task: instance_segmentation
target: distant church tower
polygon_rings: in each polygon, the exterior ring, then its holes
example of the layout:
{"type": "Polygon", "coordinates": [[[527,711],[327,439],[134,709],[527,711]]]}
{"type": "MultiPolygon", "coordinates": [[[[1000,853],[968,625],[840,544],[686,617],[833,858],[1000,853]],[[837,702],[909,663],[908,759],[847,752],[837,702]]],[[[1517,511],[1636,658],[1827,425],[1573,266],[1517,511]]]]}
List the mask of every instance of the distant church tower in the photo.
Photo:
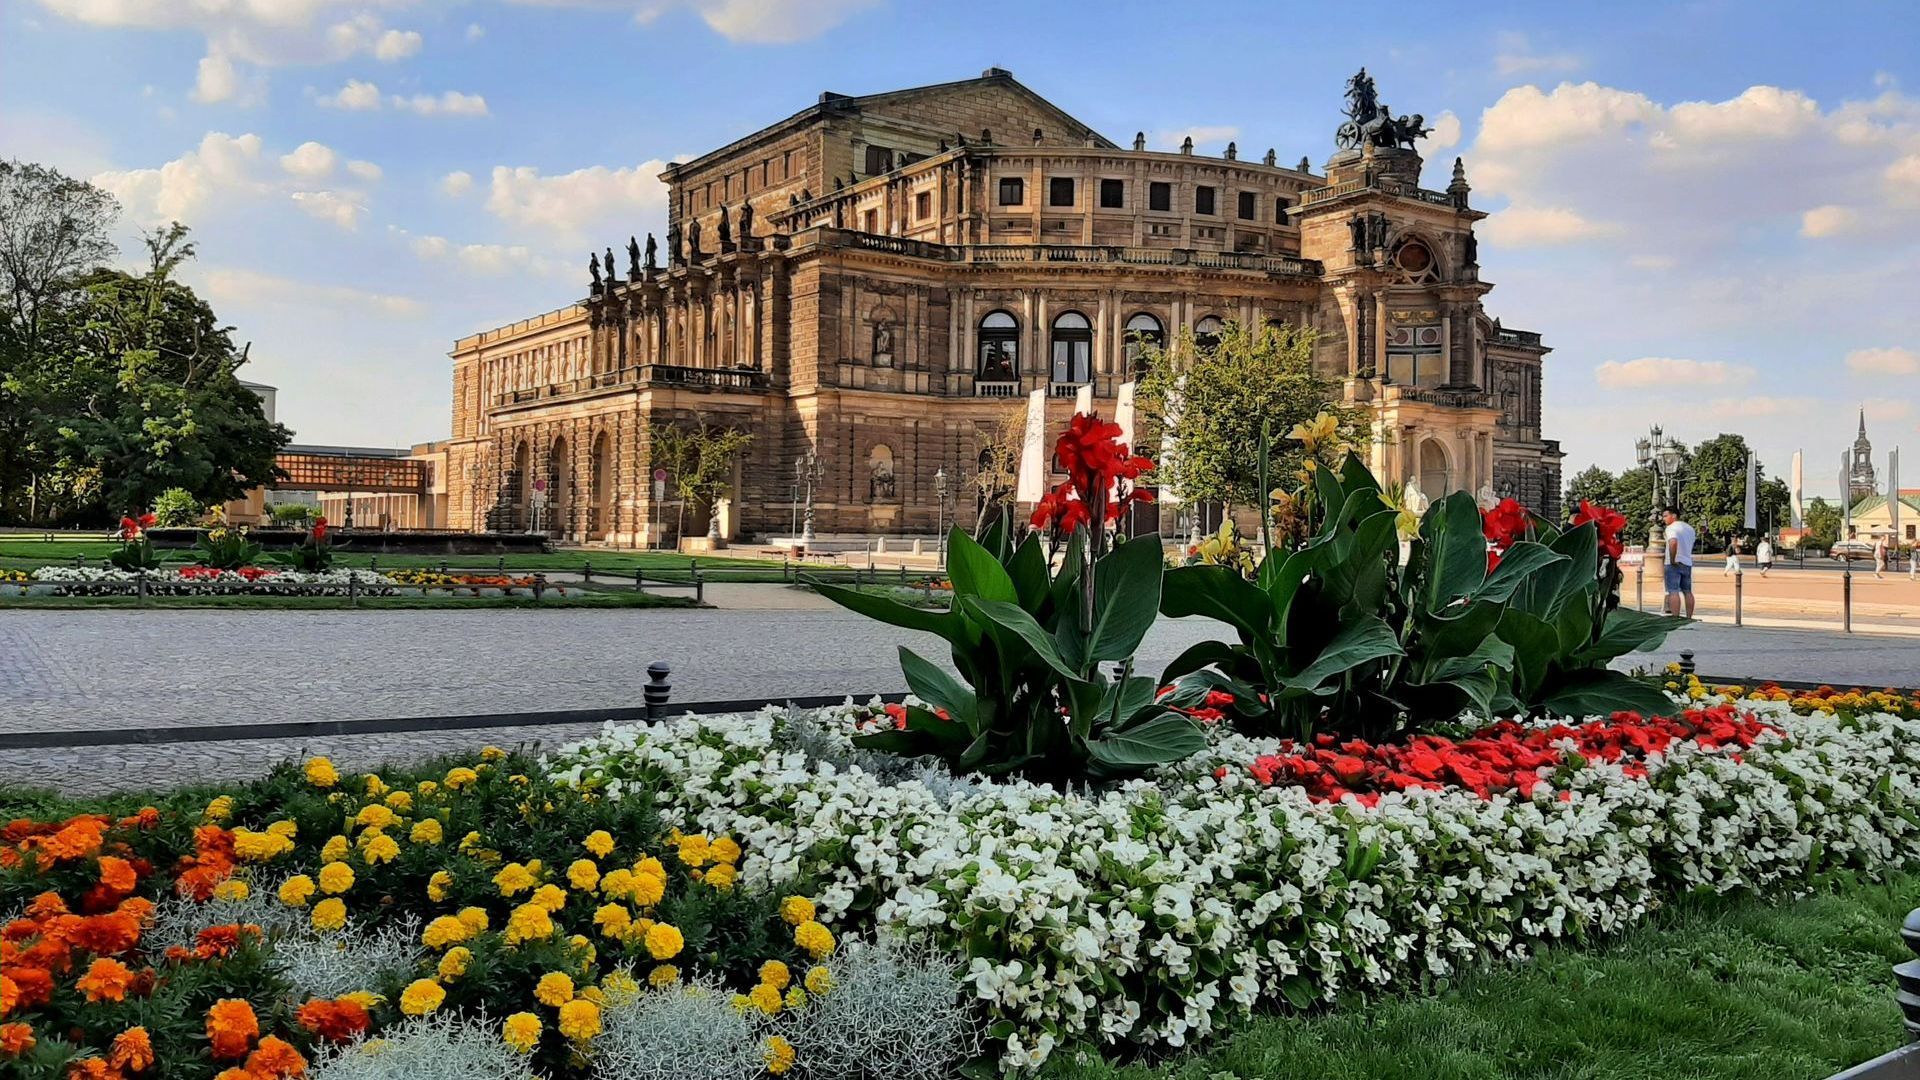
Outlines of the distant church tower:
{"type": "Polygon", "coordinates": [[[1848,491],[1849,502],[1857,504],[1861,500],[1879,494],[1872,458],[1871,444],[1866,434],[1864,422],[1864,408],[1860,414],[1858,434],[1852,446],[1852,461],[1849,474],[1848,491]]]}

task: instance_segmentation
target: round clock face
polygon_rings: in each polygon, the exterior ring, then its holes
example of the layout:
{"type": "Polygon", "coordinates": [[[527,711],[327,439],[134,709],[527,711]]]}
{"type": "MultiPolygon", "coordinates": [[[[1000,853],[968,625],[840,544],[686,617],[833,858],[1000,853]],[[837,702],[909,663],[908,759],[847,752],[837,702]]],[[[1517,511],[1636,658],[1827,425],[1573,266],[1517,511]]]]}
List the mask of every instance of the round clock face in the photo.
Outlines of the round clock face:
{"type": "Polygon", "coordinates": [[[1411,273],[1419,273],[1424,271],[1431,265],[1432,259],[1429,251],[1424,245],[1416,242],[1410,242],[1401,246],[1396,256],[1396,264],[1402,269],[1411,273]]]}

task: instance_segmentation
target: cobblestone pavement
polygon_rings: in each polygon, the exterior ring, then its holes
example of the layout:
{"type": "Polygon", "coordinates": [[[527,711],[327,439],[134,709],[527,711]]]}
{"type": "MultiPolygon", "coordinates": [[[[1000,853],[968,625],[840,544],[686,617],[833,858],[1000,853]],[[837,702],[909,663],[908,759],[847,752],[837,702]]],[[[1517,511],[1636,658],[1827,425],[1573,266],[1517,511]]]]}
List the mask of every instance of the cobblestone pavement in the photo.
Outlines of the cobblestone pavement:
{"type": "MultiPolygon", "coordinates": [[[[896,648],[905,643],[943,660],[942,642],[836,610],[428,611],[345,612],[27,611],[0,613],[0,732],[117,729],[636,706],[652,660],[672,663],[675,702],[901,691],[896,648]]],[[[597,730],[597,724],[419,733],[0,751],[0,784],[30,784],[84,790],[232,779],[301,753],[325,752],[356,766],[495,743],[568,741],[597,730]]],[[[1658,654],[1626,658],[1624,665],[1663,663],[1692,648],[1702,674],[1878,685],[1920,683],[1920,640],[1708,626],[1677,633],[1658,654]]],[[[1205,620],[1162,620],[1143,645],[1140,669],[1153,673],[1191,643],[1225,630],[1205,620]]]]}

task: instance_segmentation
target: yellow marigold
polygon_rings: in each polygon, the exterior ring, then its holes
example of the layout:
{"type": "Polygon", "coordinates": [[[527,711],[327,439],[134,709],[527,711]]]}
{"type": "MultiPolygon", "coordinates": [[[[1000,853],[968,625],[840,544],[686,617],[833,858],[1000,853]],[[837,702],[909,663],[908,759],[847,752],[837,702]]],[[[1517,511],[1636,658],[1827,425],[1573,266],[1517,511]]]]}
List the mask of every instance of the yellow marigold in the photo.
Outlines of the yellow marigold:
{"type": "Polygon", "coordinates": [[[383,996],[367,991],[361,990],[340,995],[338,1000],[349,1001],[365,1009],[372,1009],[384,1000],[383,996]]]}
{"type": "Polygon", "coordinates": [[[758,975],[759,981],[772,986],[776,989],[783,990],[791,983],[791,974],[789,968],[784,962],[777,960],[769,960],[760,967],[758,975]]]}
{"type": "Polygon", "coordinates": [[[659,964],[651,971],[648,977],[648,984],[655,989],[667,989],[678,984],[681,977],[679,969],[675,966],[670,964],[659,964]]]}
{"type": "Polygon", "coordinates": [[[399,844],[391,837],[383,834],[376,836],[366,844],[362,853],[366,861],[371,865],[378,865],[389,862],[398,857],[400,851],[399,844]]]}
{"type": "Polygon", "coordinates": [[[314,906],[310,916],[312,925],[316,929],[322,931],[331,931],[340,929],[346,922],[346,908],[344,902],[336,897],[322,900],[314,906]]]}
{"type": "Polygon", "coordinates": [[[355,875],[351,866],[342,861],[332,861],[322,866],[317,879],[321,890],[330,894],[344,893],[351,889],[355,881],[355,875]]]}
{"type": "Polygon", "coordinates": [[[601,980],[601,987],[611,997],[617,999],[626,999],[638,991],[639,984],[626,969],[617,969],[606,974],[601,980]]]}
{"type": "Polygon", "coordinates": [[[534,994],[537,1001],[548,1006],[557,1007],[574,999],[574,985],[570,976],[561,972],[551,972],[542,976],[538,981],[534,994]]]}
{"type": "Polygon", "coordinates": [[[525,1054],[530,1053],[537,1044],[542,1031],[542,1022],[538,1016],[530,1012],[519,1012],[506,1017],[502,1027],[502,1038],[507,1045],[518,1053],[525,1054]]]}
{"type": "Polygon", "coordinates": [[[235,854],[245,862],[266,862],[292,851],[295,844],[290,837],[271,831],[257,832],[243,828],[232,829],[235,854]]]}
{"type": "Polygon", "coordinates": [[[515,909],[509,916],[504,933],[506,942],[511,945],[523,942],[548,938],[553,932],[553,925],[549,912],[536,904],[526,903],[515,909]]]}
{"type": "Polygon", "coordinates": [[[753,1007],[752,1000],[748,995],[735,993],[730,999],[730,1003],[734,1010],[739,1013],[744,1013],[753,1007]]]}
{"type": "Polygon", "coordinates": [[[651,856],[644,856],[634,863],[632,869],[634,874],[638,876],[653,876],[664,880],[666,876],[666,871],[664,866],[658,858],[651,856]]]}
{"type": "Polygon", "coordinates": [[[684,937],[678,929],[668,923],[658,923],[646,930],[645,944],[651,956],[657,960],[668,960],[677,955],[684,948],[684,937]]]}
{"type": "Polygon", "coordinates": [[[678,842],[677,855],[680,861],[688,866],[697,868],[705,865],[711,858],[709,843],[703,834],[690,834],[682,837],[678,842]]]}
{"type": "Polygon", "coordinates": [[[215,899],[232,902],[246,901],[250,894],[250,888],[246,881],[236,878],[230,878],[215,885],[212,895],[215,899]]]}
{"type": "Polygon", "coordinates": [[[752,1005],[766,1015],[771,1016],[777,1014],[783,1005],[783,1000],[779,990],[763,983],[755,986],[747,995],[752,1005]]]}
{"type": "Polygon", "coordinates": [[[413,795],[405,790],[397,790],[388,794],[384,801],[390,808],[403,813],[412,811],[413,805],[413,795]]]}
{"type": "Polygon", "coordinates": [[[597,858],[605,858],[614,850],[615,842],[610,833],[605,830],[594,830],[585,837],[582,843],[584,848],[592,855],[597,858]]]}
{"type": "Polygon", "coordinates": [[[816,996],[824,996],[832,990],[835,984],[831,971],[826,966],[816,965],[809,969],[804,978],[805,987],[812,994],[816,996]]]}
{"type": "Polygon", "coordinates": [[[591,941],[583,935],[576,934],[569,937],[569,943],[583,959],[586,965],[591,966],[597,958],[597,949],[591,941]]]}
{"type": "Polygon", "coordinates": [[[597,1006],[604,1008],[609,1002],[608,995],[598,986],[588,986],[579,990],[577,997],[582,1000],[591,1002],[597,1006]]]}
{"type": "Polygon", "coordinates": [[[702,882],[721,891],[731,890],[737,877],[734,865],[725,863],[719,863],[707,869],[702,882]]]}
{"type": "Polygon", "coordinates": [[[798,896],[789,896],[780,904],[780,913],[782,918],[791,925],[798,926],[815,918],[816,914],[815,906],[809,899],[798,896]]]}
{"type": "Polygon", "coordinates": [[[808,999],[806,991],[800,985],[795,985],[788,988],[784,996],[785,1005],[790,1009],[800,1009],[804,1007],[808,999]]]}
{"type": "Polygon", "coordinates": [[[397,820],[397,816],[392,809],[381,803],[372,803],[363,807],[355,817],[355,823],[362,828],[371,827],[383,829],[392,827],[397,820]]]}
{"type": "Polygon", "coordinates": [[[641,907],[650,907],[660,902],[664,896],[666,886],[664,877],[651,874],[639,874],[634,877],[628,894],[634,903],[641,907]]]}
{"type": "Polygon", "coordinates": [[[709,853],[715,862],[726,864],[737,863],[743,853],[739,844],[731,838],[723,836],[710,844],[709,853]]]}
{"type": "Polygon", "coordinates": [[[537,880],[527,866],[517,862],[511,862],[494,875],[493,881],[502,896],[509,897],[536,887],[537,880]]]}
{"type": "Polygon", "coordinates": [[[435,980],[422,978],[414,981],[402,993],[400,999],[400,1008],[403,1013],[410,1016],[420,1016],[435,1010],[444,1002],[446,995],[445,990],[435,980]]]}
{"type": "Polygon", "coordinates": [[[480,761],[488,763],[495,763],[504,759],[508,756],[507,751],[497,746],[489,745],[480,750],[480,761]]]}
{"type": "Polygon", "coordinates": [[[570,864],[567,871],[568,880],[574,889],[582,891],[594,891],[598,885],[601,877],[597,864],[590,859],[582,858],[570,864]]]}
{"type": "Polygon", "coordinates": [[[768,1072],[773,1075],[780,1075],[789,1071],[795,1062],[797,1055],[796,1050],[786,1038],[774,1034],[768,1038],[764,1056],[765,1064],[768,1072]]]}
{"type": "Polygon", "coordinates": [[[630,894],[634,877],[631,871],[625,868],[616,868],[604,874],[600,880],[599,889],[602,895],[610,899],[622,899],[630,894]]]}
{"type": "Polygon", "coordinates": [[[429,948],[438,950],[465,940],[470,936],[470,931],[464,922],[456,916],[444,915],[431,920],[425,928],[422,935],[422,943],[429,948]]]}
{"type": "Polygon", "coordinates": [[[609,904],[601,905],[595,912],[594,923],[605,936],[616,939],[622,936],[631,923],[631,914],[627,908],[619,904],[609,904]]]}
{"type": "Polygon", "coordinates": [[[795,944],[806,951],[817,960],[831,953],[835,946],[835,940],[830,930],[816,921],[809,920],[796,927],[794,935],[795,944]]]}
{"type": "Polygon", "coordinates": [[[289,878],[279,886],[277,895],[281,902],[292,907],[304,907],[317,889],[314,881],[304,873],[289,878]]]}
{"type": "Polygon", "coordinates": [[[413,825],[409,835],[412,842],[429,846],[438,846],[444,839],[443,827],[437,818],[422,818],[413,825]]]}
{"type": "Polygon", "coordinates": [[[416,787],[416,791],[422,796],[431,796],[439,791],[439,785],[436,781],[430,780],[423,780],[416,787]]]}
{"type": "Polygon", "coordinates": [[[438,966],[439,979],[451,981],[465,975],[472,961],[472,952],[468,947],[461,945],[449,949],[443,956],[438,966]]]}
{"type": "Polygon", "coordinates": [[[485,909],[475,906],[469,906],[456,913],[456,917],[467,927],[470,935],[483,932],[488,929],[490,920],[488,914],[485,909]]]}
{"type": "Polygon", "coordinates": [[[456,791],[471,785],[477,781],[478,775],[473,769],[462,767],[456,767],[449,770],[444,779],[445,786],[450,790],[456,791]]]}
{"type": "Polygon", "coordinates": [[[339,774],[330,760],[323,756],[309,759],[304,766],[304,775],[309,784],[317,788],[331,788],[339,782],[339,774]]]}
{"type": "Polygon", "coordinates": [[[453,883],[453,879],[451,873],[445,870],[437,870],[430,877],[427,887],[427,892],[430,899],[436,902],[440,902],[445,900],[453,883]]]}
{"type": "Polygon", "coordinates": [[[296,822],[286,819],[282,819],[268,823],[265,832],[291,840],[297,838],[298,832],[298,826],[296,822]]]}
{"type": "Polygon", "coordinates": [[[223,794],[212,799],[208,804],[203,813],[204,818],[210,822],[219,822],[227,820],[232,816],[234,801],[232,796],[223,794]]]}
{"type": "Polygon", "coordinates": [[[576,999],[560,1006],[558,1028],[564,1036],[577,1042],[584,1042],[600,1034],[602,1027],[599,1007],[589,1000],[576,999]]]}
{"type": "Polygon", "coordinates": [[[566,891],[557,885],[551,884],[545,884],[535,890],[529,901],[545,908],[552,913],[556,913],[564,908],[567,900],[566,891]]]}
{"type": "Polygon", "coordinates": [[[323,845],[321,855],[323,862],[336,862],[344,860],[348,855],[351,849],[350,844],[345,836],[337,835],[328,839],[323,845]]]}

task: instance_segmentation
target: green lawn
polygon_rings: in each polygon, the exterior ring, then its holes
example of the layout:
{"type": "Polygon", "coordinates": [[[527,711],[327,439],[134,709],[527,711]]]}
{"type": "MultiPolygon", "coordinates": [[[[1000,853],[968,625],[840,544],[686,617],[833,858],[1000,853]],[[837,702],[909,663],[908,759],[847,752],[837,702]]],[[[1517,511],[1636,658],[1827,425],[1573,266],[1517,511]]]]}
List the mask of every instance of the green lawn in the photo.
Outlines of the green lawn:
{"type": "MultiPolygon", "coordinates": [[[[447,609],[459,610],[507,608],[529,610],[596,608],[684,608],[696,606],[690,596],[642,593],[631,590],[582,590],[570,587],[564,597],[536,601],[529,597],[470,597],[430,596],[362,597],[352,606],[346,597],[241,595],[233,596],[150,596],[143,607],[154,609],[339,610],[355,606],[359,609],[390,610],[447,609]]],[[[8,598],[0,601],[0,613],[13,609],[91,610],[141,608],[135,597],[119,596],[8,598]]]]}
{"type": "MultiPolygon", "coordinates": [[[[727,578],[745,577],[773,581],[782,580],[780,561],[687,556],[666,551],[614,551],[610,550],[512,554],[505,556],[507,569],[519,571],[577,571],[589,563],[595,572],[631,578],[634,570],[682,576],[697,559],[702,567],[726,571],[727,578]]],[[[70,564],[76,556],[84,556],[90,565],[100,565],[117,547],[117,541],[61,537],[48,541],[26,534],[0,536],[0,567],[27,570],[52,563],[70,564]]],[[[337,564],[344,567],[421,568],[438,569],[444,564],[453,570],[499,570],[501,555],[378,555],[354,551],[350,546],[337,552],[337,564]]],[[[190,562],[190,549],[169,549],[164,553],[172,562],[190,562]]]]}
{"type": "Polygon", "coordinates": [[[1889,966],[1910,957],[1897,935],[1904,913],[1920,903],[1920,875],[1909,874],[1882,885],[1849,884],[1799,901],[1689,899],[1657,915],[1650,924],[1600,948],[1555,947],[1523,967],[1475,973],[1434,996],[1414,994],[1351,1004],[1313,1018],[1264,1017],[1202,1052],[1124,1066],[1060,1060],[1044,1074],[1050,1080],[1246,1080],[1291,1077],[1337,1080],[1414,1076],[1428,1080],[1640,1080],[1669,1077],[1691,1080],[1814,1080],[1894,1049],[1905,1042],[1889,966]]]}

